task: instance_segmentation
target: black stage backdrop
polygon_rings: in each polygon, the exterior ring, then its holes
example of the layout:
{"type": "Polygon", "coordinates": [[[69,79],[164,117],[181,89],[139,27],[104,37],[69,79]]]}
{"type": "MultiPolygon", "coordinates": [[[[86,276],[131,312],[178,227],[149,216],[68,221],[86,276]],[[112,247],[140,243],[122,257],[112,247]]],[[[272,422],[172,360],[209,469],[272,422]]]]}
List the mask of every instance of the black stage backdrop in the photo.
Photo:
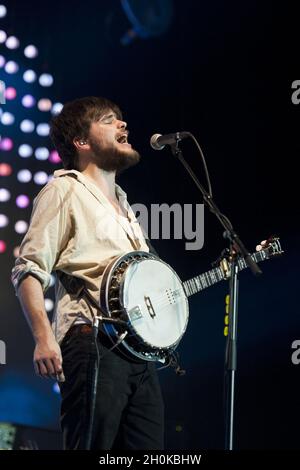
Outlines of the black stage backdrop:
{"type": "MultiPolygon", "coordinates": [[[[234,447],[238,449],[295,449],[299,448],[298,423],[300,417],[299,378],[300,366],[292,362],[292,343],[300,338],[299,302],[297,297],[299,276],[298,202],[296,198],[300,108],[297,104],[297,79],[300,79],[298,50],[299,32],[296,12],[269,1],[174,1],[174,14],[169,28],[164,34],[146,39],[138,38],[125,47],[120,44],[120,37],[131,27],[118,0],[71,2],[53,0],[41,2],[29,0],[25,2],[11,1],[7,3],[8,15],[0,20],[1,28],[20,39],[22,45],[35,44],[40,51],[31,68],[54,75],[54,83],[48,95],[52,100],[61,102],[87,95],[104,95],[120,104],[129,127],[131,141],[142,155],[141,164],[120,176],[120,183],[126,190],[131,203],[155,204],[168,203],[193,204],[202,202],[202,198],[181,166],[168,149],[156,153],[149,147],[149,138],[154,133],[189,131],[196,136],[206,156],[216,202],[230,218],[245,244],[254,251],[256,243],[272,234],[280,236],[285,255],[262,265],[263,275],[257,280],[248,271],[241,274],[238,332],[238,363],[234,447]]],[[[161,371],[160,375],[166,404],[167,447],[174,449],[224,449],[223,375],[225,340],[223,335],[224,301],[228,286],[223,283],[191,298],[189,326],[179,348],[182,366],[187,370],[185,377],[177,377],[172,370],[161,371]]],[[[15,208],[15,197],[23,191],[32,198],[41,188],[31,182],[25,189],[14,176],[20,168],[53,172],[53,165],[33,158],[24,161],[14,152],[1,152],[1,162],[12,164],[15,173],[8,177],[1,177],[1,187],[9,189],[14,197],[8,202],[1,202],[1,212],[10,218],[9,226],[1,229],[0,238],[7,243],[7,251],[1,254],[1,298],[0,339],[6,343],[6,364],[0,365],[0,420],[55,430],[59,430],[59,395],[53,391],[53,383],[35,377],[32,366],[33,341],[8,278],[14,259],[12,252],[23,236],[14,232],[14,223],[20,219],[28,220],[32,205],[25,209],[15,208]]],[[[183,280],[210,269],[210,264],[226,245],[219,222],[205,209],[204,248],[196,251],[186,250],[186,240],[152,240],[160,256],[172,266],[183,280]]],[[[185,156],[201,180],[205,182],[202,164],[194,145],[184,140],[182,147],[185,156]]],[[[1,134],[29,144],[32,136],[21,136],[18,127],[1,126],[1,134]]],[[[26,92],[21,77],[11,78],[0,68],[0,79],[12,83],[20,97],[26,92]]],[[[2,43],[0,53],[18,61],[22,70],[27,67],[20,51],[7,51],[2,43]]],[[[1,109],[14,111],[17,120],[22,106],[8,102],[1,109]]]]}

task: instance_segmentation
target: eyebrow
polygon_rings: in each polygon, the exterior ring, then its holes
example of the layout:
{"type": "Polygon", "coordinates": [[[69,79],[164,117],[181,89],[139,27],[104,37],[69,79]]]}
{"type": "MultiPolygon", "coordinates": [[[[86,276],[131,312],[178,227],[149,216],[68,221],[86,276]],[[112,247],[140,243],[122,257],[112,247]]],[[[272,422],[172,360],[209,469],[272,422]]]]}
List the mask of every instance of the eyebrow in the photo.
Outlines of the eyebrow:
{"type": "Polygon", "coordinates": [[[103,115],[100,119],[100,121],[104,120],[105,119],[113,117],[117,119],[117,115],[113,112],[110,112],[108,115],[108,113],[103,115]]]}

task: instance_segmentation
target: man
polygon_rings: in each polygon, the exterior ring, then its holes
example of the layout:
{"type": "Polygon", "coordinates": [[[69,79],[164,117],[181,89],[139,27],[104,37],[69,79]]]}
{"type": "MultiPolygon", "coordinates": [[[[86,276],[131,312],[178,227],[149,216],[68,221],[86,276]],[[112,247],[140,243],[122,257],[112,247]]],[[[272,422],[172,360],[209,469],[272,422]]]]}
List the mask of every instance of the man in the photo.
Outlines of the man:
{"type": "MultiPolygon", "coordinates": [[[[66,290],[60,281],[56,280],[56,296],[55,313],[51,327],[45,310],[43,294],[49,286],[52,271],[62,272],[82,280],[90,294],[99,302],[99,289],[104,269],[113,258],[134,250],[149,251],[140,227],[126,199],[126,195],[115,182],[116,174],[138,163],[140,156],[128,142],[128,131],[119,108],[107,99],[96,97],[87,97],[65,104],[60,114],[51,121],[51,137],[62,159],[64,170],[55,171],[53,180],[44,187],[35,200],[29,228],[20,248],[20,254],[12,273],[12,279],[25,314],[31,327],[36,344],[34,352],[34,366],[38,376],[59,378],[62,398],[61,411],[61,420],[65,449],[84,449],[90,414],[90,389],[91,365],[96,357],[92,345],[92,322],[97,310],[84,298],[79,298],[66,290]]],[[[98,347],[100,351],[100,364],[94,420],[94,429],[91,448],[96,449],[163,449],[163,402],[155,367],[152,362],[130,360],[111,347],[104,334],[100,332],[98,338],[98,347]]]]}

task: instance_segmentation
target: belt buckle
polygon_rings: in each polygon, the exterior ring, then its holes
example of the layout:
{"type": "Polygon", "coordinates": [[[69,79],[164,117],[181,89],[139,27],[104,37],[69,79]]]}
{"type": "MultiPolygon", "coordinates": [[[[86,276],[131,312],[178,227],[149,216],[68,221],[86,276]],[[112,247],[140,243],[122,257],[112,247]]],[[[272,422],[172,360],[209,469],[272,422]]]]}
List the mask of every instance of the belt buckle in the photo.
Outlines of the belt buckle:
{"type": "Polygon", "coordinates": [[[79,332],[83,333],[84,334],[88,334],[92,332],[92,326],[87,324],[81,324],[83,325],[79,325],[79,332]]]}

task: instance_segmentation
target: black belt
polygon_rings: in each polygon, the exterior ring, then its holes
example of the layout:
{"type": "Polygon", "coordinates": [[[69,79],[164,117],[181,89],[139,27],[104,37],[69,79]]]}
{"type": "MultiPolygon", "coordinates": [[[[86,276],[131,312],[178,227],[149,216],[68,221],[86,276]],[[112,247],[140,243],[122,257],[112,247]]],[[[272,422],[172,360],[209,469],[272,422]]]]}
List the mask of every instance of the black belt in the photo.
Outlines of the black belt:
{"type": "Polygon", "coordinates": [[[91,334],[92,332],[92,325],[88,324],[77,324],[79,325],[75,325],[70,328],[67,333],[66,336],[70,337],[72,336],[76,336],[80,334],[91,334]]]}
{"type": "MultiPolygon", "coordinates": [[[[68,338],[77,336],[82,335],[92,335],[93,331],[93,328],[91,324],[79,324],[71,327],[66,334],[65,338],[68,338]]],[[[113,344],[112,342],[106,334],[99,328],[98,335],[98,337],[103,345],[109,348],[111,348],[113,344]]]]}

